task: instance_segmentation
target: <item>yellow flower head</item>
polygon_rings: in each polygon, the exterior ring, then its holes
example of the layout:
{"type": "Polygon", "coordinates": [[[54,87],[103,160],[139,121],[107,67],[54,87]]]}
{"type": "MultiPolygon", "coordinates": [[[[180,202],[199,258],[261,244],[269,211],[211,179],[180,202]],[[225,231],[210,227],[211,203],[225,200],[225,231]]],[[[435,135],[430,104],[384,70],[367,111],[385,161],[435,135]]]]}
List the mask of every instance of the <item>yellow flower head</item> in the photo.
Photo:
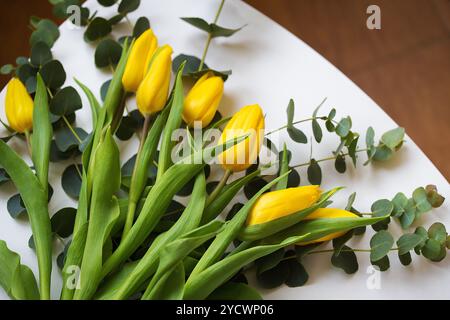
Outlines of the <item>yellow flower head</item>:
{"type": "Polygon", "coordinates": [[[143,79],[152,57],[156,50],[158,45],[158,41],[152,30],[150,29],[140,35],[136,40],[133,45],[127,62],[122,80],[123,88],[128,92],[136,92],[143,79]]]}
{"type": "Polygon", "coordinates": [[[219,140],[219,144],[222,144],[233,139],[247,135],[249,135],[245,140],[226,150],[218,156],[219,161],[224,169],[236,172],[245,170],[253,164],[257,158],[263,141],[265,124],[263,112],[261,108],[258,104],[244,106],[232,117],[226,126],[219,140]]]}
{"type": "Polygon", "coordinates": [[[5,103],[5,111],[8,122],[10,127],[16,131],[20,133],[31,130],[33,126],[33,101],[31,97],[28,93],[23,83],[17,78],[13,78],[8,82],[5,103]]]}
{"type": "Polygon", "coordinates": [[[138,89],[136,96],[138,108],[142,114],[146,115],[155,113],[162,110],[167,100],[171,75],[171,55],[173,51],[169,45],[164,45],[156,51],[149,64],[149,69],[138,89]]]}
{"type": "Polygon", "coordinates": [[[224,91],[224,83],[221,77],[216,76],[212,73],[208,72],[199,79],[190,91],[186,97],[183,110],[183,119],[191,128],[196,121],[201,123],[202,128],[206,127],[212,120],[216,112],[224,91]]]}

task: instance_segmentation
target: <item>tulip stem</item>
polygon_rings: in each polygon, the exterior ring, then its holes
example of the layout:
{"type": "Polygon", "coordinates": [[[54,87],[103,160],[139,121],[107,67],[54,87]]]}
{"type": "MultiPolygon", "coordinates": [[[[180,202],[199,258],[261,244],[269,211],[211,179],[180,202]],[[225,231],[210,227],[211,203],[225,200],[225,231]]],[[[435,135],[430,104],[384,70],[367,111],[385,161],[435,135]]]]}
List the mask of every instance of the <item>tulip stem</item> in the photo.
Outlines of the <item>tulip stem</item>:
{"type": "Polygon", "coordinates": [[[27,129],[24,133],[25,135],[27,148],[30,158],[32,155],[31,138],[30,133],[27,129]]]}
{"type": "MultiPolygon", "coordinates": [[[[133,180],[136,179],[137,167],[139,164],[139,159],[149,131],[150,125],[150,115],[145,115],[143,129],[137,156],[135,166],[134,165],[131,181],[132,181],[131,186],[133,186],[133,180]]],[[[134,220],[135,213],[137,205],[136,201],[131,201],[131,198],[128,207],[126,219],[125,224],[123,229],[122,238],[123,239],[125,238],[132,227],[134,220]]]]}
{"type": "Polygon", "coordinates": [[[206,200],[205,207],[208,207],[215,199],[220,193],[225,186],[228,180],[232,173],[232,171],[228,169],[228,170],[225,171],[223,176],[219,182],[219,183],[213,191],[208,197],[206,200]]]}
{"type": "MultiPolygon", "coordinates": [[[[338,156],[340,156],[344,157],[349,155],[349,153],[343,153],[345,154],[341,154],[334,156],[325,158],[317,160],[315,161],[318,162],[322,162],[331,160],[335,160],[338,156]]],[[[294,166],[291,168],[296,168],[310,165],[310,161],[303,163],[294,166]]],[[[362,149],[361,149],[354,151],[357,152],[363,152],[369,150],[366,148],[362,149]]]]}
{"type": "MultiPolygon", "coordinates": [[[[203,68],[205,60],[212,38],[212,34],[210,33],[209,32],[205,47],[203,51],[202,57],[197,71],[201,71],[203,68]]],[[[225,1],[226,0],[222,0],[219,7],[215,17],[213,23],[216,24],[219,18],[221,12],[223,8],[225,1]]]]}

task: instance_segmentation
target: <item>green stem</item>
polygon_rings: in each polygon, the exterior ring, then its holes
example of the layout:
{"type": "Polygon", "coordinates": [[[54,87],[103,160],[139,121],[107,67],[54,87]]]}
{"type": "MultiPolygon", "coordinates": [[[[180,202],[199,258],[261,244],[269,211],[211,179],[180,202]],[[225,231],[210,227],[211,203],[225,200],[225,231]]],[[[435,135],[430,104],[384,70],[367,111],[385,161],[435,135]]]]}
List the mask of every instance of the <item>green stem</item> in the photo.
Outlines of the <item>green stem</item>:
{"type": "MultiPolygon", "coordinates": [[[[345,154],[340,154],[336,156],[329,157],[317,160],[315,161],[318,162],[322,162],[331,160],[335,160],[338,156],[342,156],[344,157],[349,155],[349,153],[343,153],[345,154]]],[[[309,162],[302,163],[294,166],[291,168],[296,168],[300,167],[307,166],[310,164],[310,160],[309,162]]],[[[368,150],[369,149],[366,148],[362,149],[356,150],[356,152],[364,152],[368,150]]]]}
{"type": "MultiPolygon", "coordinates": [[[[146,138],[147,138],[150,126],[150,115],[145,115],[145,117],[142,134],[138,151],[136,162],[134,167],[132,176],[131,181],[136,179],[137,170],[136,169],[139,164],[139,158],[141,154],[146,138]]],[[[122,238],[125,238],[129,232],[133,224],[134,220],[135,213],[137,205],[137,202],[130,198],[130,201],[128,207],[126,219],[123,231],[122,238]]],[[[133,183],[130,184],[133,186],[133,183]]],[[[130,192],[131,194],[131,189],[130,192]]]]}
{"type": "Polygon", "coordinates": [[[73,128],[68,120],[64,114],[62,117],[62,118],[69,129],[75,138],[77,139],[78,143],[80,143],[81,145],[82,141],[81,138],[79,136],[73,128]]]}
{"type": "Polygon", "coordinates": [[[232,172],[231,170],[226,170],[222,178],[219,183],[213,191],[208,197],[205,204],[205,207],[208,207],[216,198],[220,193],[225,186],[230,176],[231,176],[232,172]]]}
{"type": "MultiPolygon", "coordinates": [[[[206,44],[204,49],[199,67],[197,71],[201,71],[203,68],[205,60],[212,38],[212,34],[210,33],[209,32],[206,44]]],[[[216,24],[219,18],[221,12],[223,8],[225,1],[226,0],[222,0],[219,7],[215,17],[213,23],[216,24]]]]}
{"type": "MultiPolygon", "coordinates": [[[[323,119],[323,117],[313,117],[309,118],[303,119],[292,123],[292,125],[299,124],[304,122],[311,121],[315,119],[323,119]]],[[[265,134],[267,136],[274,133],[282,130],[287,128],[288,126],[289,125],[285,125],[279,128],[269,132],[265,134]]]]}
{"type": "Polygon", "coordinates": [[[32,155],[31,138],[30,133],[27,129],[24,133],[25,135],[27,147],[27,148],[30,158],[32,155]]]}
{"type": "MultiPolygon", "coordinates": [[[[319,250],[313,251],[306,253],[309,255],[325,253],[332,253],[336,250],[332,249],[325,249],[323,250],[319,250]]],[[[361,252],[370,253],[371,251],[371,249],[350,249],[352,250],[346,249],[342,249],[341,252],[361,252]]],[[[290,256],[285,257],[280,261],[283,261],[291,259],[294,259],[298,256],[294,255],[290,255],[290,256]]],[[[392,251],[397,251],[400,249],[398,248],[393,248],[389,250],[392,251]]]]}

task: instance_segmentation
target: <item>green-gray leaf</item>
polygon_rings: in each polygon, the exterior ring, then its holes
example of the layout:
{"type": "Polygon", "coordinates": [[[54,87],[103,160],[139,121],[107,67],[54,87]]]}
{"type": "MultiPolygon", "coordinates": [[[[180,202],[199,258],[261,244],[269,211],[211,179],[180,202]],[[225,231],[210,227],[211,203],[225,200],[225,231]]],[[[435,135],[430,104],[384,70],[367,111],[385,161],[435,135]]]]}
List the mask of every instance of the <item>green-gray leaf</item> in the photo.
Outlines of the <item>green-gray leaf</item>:
{"type": "Polygon", "coordinates": [[[375,262],[381,259],[386,256],[392,247],[394,243],[394,240],[392,236],[388,231],[382,230],[378,232],[371,238],[370,243],[371,250],[370,257],[370,258],[372,262],[375,262]]]}

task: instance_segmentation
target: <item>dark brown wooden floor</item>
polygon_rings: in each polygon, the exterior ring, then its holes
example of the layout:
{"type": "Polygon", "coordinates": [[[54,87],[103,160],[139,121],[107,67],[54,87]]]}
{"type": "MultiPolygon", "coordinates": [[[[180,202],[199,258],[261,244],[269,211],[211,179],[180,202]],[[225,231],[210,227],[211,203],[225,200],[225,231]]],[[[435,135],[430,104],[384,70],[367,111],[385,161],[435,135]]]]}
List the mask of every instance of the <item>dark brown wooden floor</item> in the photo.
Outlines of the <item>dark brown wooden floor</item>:
{"type": "MultiPolygon", "coordinates": [[[[370,96],[401,125],[449,180],[450,176],[450,0],[245,0],[250,4],[278,22],[306,42],[340,69],[370,96]],[[381,9],[381,30],[367,30],[366,25],[366,7],[371,4],[377,4],[381,9]]],[[[51,9],[46,0],[18,0],[14,1],[0,0],[0,39],[3,45],[0,55],[0,65],[13,61],[17,55],[27,55],[29,50],[27,40],[31,31],[27,28],[29,15],[51,17],[51,9]]],[[[1,76],[0,85],[4,85],[9,78],[1,76]]]]}

